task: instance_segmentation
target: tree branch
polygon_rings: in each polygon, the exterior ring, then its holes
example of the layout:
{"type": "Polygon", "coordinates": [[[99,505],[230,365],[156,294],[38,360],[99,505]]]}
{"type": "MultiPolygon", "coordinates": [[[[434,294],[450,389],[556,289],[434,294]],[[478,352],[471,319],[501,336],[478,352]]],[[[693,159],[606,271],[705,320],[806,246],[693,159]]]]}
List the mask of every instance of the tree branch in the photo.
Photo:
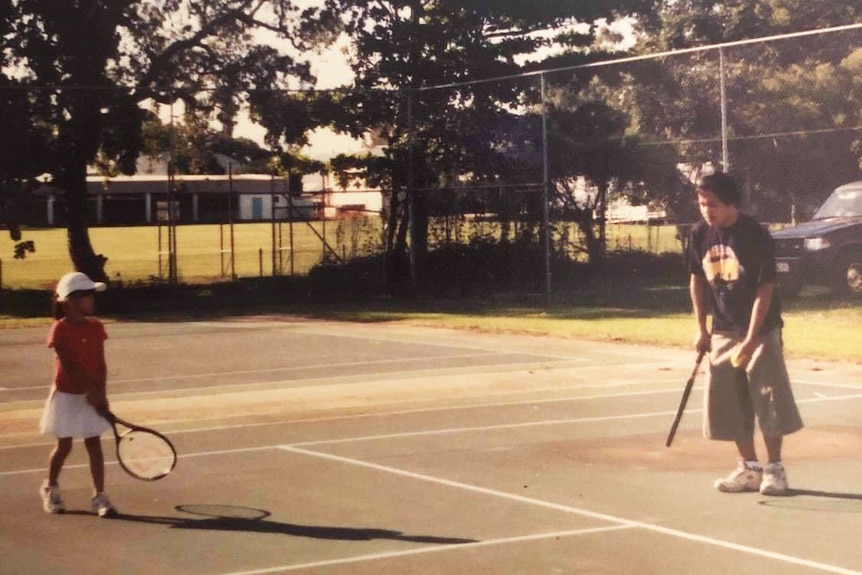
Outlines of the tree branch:
{"type": "Polygon", "coordinates": [[[264,4],[266,0],[248,0],[239,7],[226,12],[208,22],[190,38],[176,40],[152,61],[148,70],[143,75],[138,83],[139,89],[135,92],[139,102],[154,95],[154,91],[150,86],[162,72],[168,68],[171,61],[180,54],[198,46],[203,47],[203,41],[212,36],[222,27],[231,22],[239,22],[248,23],[249,19],[254,23],[254,15],[264,4]],[[253,5],[247,15],[245,10],[253,5]]]}

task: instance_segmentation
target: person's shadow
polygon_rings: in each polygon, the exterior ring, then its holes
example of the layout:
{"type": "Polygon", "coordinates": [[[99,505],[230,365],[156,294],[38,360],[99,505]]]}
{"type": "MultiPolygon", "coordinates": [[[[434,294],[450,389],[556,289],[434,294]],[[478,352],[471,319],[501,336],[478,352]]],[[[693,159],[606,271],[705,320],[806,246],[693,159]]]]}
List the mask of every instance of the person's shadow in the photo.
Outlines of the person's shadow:
{"type": "Polygon", "coordinates": [[[364,541],[380,539],[443,545],[455,545],[478,542],[472,539],[405,534],[399,531],[371,528],[334,527],[294,524],[268,520],[271,514],[267,511],[259,509],[228,505],[179,505],[174,508],[193,517],[173,516],[154,516],[119,513],[112,518],[116,520],[162,525],[175,529],[184,529],[276,534],[308,538],[353,541],[364,541]]]}

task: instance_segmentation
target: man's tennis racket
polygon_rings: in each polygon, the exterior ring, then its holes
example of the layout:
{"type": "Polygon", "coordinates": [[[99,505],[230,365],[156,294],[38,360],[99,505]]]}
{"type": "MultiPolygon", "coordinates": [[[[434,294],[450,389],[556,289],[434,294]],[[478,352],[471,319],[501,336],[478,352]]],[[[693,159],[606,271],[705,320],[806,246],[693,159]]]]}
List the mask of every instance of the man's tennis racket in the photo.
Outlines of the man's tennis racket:
{"type": "Polygon", "coordinates": [[[687,382],[673,423],[666,441],[666,446],[670,447],[675,436],[676,432],[685,410],[698,370],[707,351],[701,351],[698,355],[695,365],[687,382]]]}
{"type": "Polygon", "coordinates": [[[170,440],[162,434],[152,429],[136,425],[119,418],[107,409],[102,415],[111,423],[116,441],[116,453],[119,464],[130,475],[141,480],[152,481],[160,479],[164,477],[173,470],[177,462],[176,450],[170,440]],[[126,428],[121,434],[119,426],[126,428]]]}

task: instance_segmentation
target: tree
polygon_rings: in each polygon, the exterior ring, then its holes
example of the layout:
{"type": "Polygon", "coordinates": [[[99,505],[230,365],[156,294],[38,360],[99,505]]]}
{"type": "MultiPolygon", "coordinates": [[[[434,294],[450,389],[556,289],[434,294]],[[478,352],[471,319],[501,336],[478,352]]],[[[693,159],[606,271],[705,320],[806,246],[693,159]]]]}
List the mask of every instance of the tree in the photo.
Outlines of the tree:
{"type": "MultiPolygon", "coordinates": [[[[494,78],[511,77],[540,67],[536,54],[540,48],[562,43],[578,47],[591,46],[600,28],[592,23],[601,18],[613,19],[649,8],[649,0],[523,2],[511,0],[327,0],[321,17],[348,37],[350,60],[355,79],[351,87],[309,99],[302,95],[278,95],[279,102],[265,102],[258,109],[271,134],[278,134],[281,125],[294,132],[302,130],[298,117],[356,136],[373,132],[385,142],[384,155],[338,162],[352,170],[362,169],[370,183],[381,184],[386,194],[386,243],[390,261],[396,268],[410,245],[420,260],[427,249],[429,220],[434,215],[451,213],[453,200],[452,186],[461,184],[474,187],[541,181],[541,165],[515,156],[528,148],[536,156],[536,138],[528,142],[540,119],[529,112],[538,95],[536,79],[489,81],[494,78]],[[572,32],[576,23],[590,23],[583,32],[572,32]],[[435,88],[451,84],[451,89],[435,88]]],[[[527,208],[531,220],[521,233],[531,233],[542,209],[535,193],[527,208]]]]}
{"type": "MultiPolygon", "coordinates": [[[[776,220],[789,220],[792,206],[816,206],[833,187],[859,177],[862,144],[858,130],[862,117],[858,103],[862,94],[858,79],[862,64],[862,31],[857,30],[724,48],[730,168],[744,177],[753,207],[764,216],[776,220]]],[[[639,130],[679,148],[680,160],[695,165],[708,161],[721,162],[719,89],[720,67],[718,51],[714,50],[632,67],[625,88],[627,110],[639,120],[639,130]]],[[[757,1],[676,0],[662,2],[655,18],[642,20],[639,52],[645,53],[703,46],[862,22],[862,6],[853,0],[763,0],[757,1]]]]}
{"type": "MultiPolygon", "coordinates": [[[[4,150],[0,158],[0,224],[7,228],[15,245],[15,257],[23,257],[33,244],[21,241],[20,220],[35,178],[47,169],[47,153],[51,132],[51,127],[43,122],[30,120],[37,117],[39,110],[36,102],[28,97],[26,86],[20,79],[0,73],[0,117],[4,118],[4,126],[0,133],[0,149],[4,150]]],[[[4,2],[0,7],[0,38],[4,39],[3,48],[0,52],[0,69],[5,71],[11,62],[11,55],[5,48],[7,38],[11,36],[16,26],[12,5],[4,2]]]]}
{"type": "Polygon", "coordinates": [[[203,3],[192,0],[126,0],[107,2],[100,0],[72,0],[51,3],[40,0],[11,0],[0,9],[3,55],[0,89],[3,111],[20,111],[29,125],[19,126],[18,151],[33,159],[19,165],[3,159],[4,202],[9,179],[24,188],[40,173],[50,172],[54,185],[64,192],[70,256],[75,268],[103,281],[105,256],[95,253],[88,234],[86,170],[99,156],[121,173],[131,173],[143,144],[142,127],[147,115],[140,105],[150,100],[165,105],[181,99],[187,109],[219,114],[224,124],[229,125],[240,101],[253,90],[280,90],[291,81],[310,86],[309,64],[268,45],[253,33],[263,31],[302,52],[315,42],[326,39],[326,23],[317,18],[318,12],[314,7],[300,12],[290,0],[225,0],[203,3]]]}

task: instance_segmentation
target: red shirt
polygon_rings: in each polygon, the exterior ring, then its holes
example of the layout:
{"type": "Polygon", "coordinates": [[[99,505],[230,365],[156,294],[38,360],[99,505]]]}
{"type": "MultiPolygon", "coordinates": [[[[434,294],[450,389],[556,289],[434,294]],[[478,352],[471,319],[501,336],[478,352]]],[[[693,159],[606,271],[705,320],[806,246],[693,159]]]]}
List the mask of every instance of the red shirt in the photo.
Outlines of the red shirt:
{"type": "Polygon", "coordinates": [[[48,336],[47,346],[56,349],[54,383],[58,391],[74,394],[83,394],[93,385],[104,394],[106,378],[106,366],[104,354],[104,341],[108,338],[103,325],[97,318],[88,317],[83,324],[74,324],[64,319],[55,322],[48,336]]]}

